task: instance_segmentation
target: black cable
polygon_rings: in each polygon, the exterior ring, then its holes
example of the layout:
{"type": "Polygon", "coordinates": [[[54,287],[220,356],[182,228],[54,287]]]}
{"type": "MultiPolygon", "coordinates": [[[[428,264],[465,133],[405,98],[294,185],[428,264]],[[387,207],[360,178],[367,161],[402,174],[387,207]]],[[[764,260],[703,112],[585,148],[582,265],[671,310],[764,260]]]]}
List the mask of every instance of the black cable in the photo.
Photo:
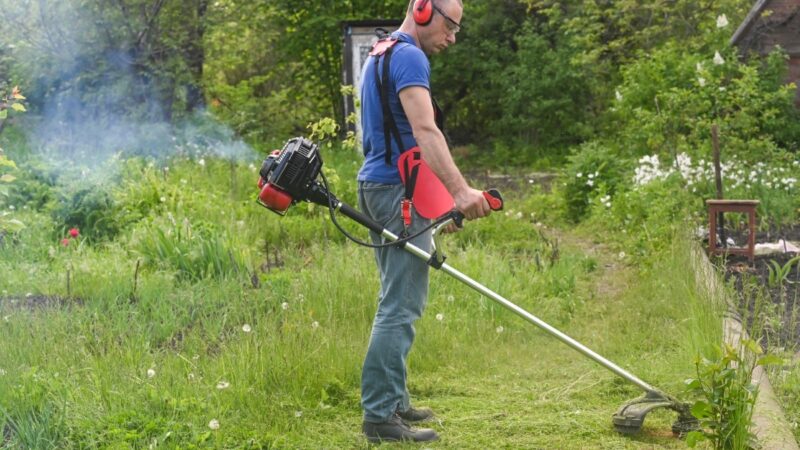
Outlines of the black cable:
{"type": "MultiPolygon", "coordinates": [[[[338,222],[335,216],[335,205],[332,197],[328,194],[328,207],[331,219],[334,224],[341,233],[350,240],[359,245],[371,248],[385,248],[395,246],[399,246],[419,236],[438,225],[450,219],[450,215],[446,215],[438,219],[415,234],[384,244],[373,244],[362,241],[348,233],[338,222]]],[[[330,191],[327,180],[324,174],[320,170],[320,174],[326,193],[330,194],[330,191]]]]}

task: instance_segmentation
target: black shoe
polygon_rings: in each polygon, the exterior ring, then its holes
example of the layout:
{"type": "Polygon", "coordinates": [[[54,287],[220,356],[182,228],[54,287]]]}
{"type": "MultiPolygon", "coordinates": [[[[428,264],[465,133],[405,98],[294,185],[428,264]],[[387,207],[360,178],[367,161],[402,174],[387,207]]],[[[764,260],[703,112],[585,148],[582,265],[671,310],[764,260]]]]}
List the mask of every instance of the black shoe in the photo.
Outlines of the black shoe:
{"type": "Polygon", "coordinates": [[[425,442],[439,440],[438,434],[433,429],[416,429],[411,427],[401,419],[399,415],[395,414],[387,422],[379,423],[363,422],[362,430],[369,441],[373,443],[403,441],[425,442]]]}
{"type": "Polygon", "coordinates": [[[417,408],[411,407],[405,411],[398,411],[397,413],[403,421],[412,422],[417,422],[428,421],[434,417],[433,411],[429,408],[417,408]]]}

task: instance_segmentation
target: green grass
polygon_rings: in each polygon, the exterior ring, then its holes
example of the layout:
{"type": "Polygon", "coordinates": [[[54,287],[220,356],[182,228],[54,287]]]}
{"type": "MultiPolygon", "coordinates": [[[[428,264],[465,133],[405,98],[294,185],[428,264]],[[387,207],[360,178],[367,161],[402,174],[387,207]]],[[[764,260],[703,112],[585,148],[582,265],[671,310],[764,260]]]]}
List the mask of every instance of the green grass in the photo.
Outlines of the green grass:
{"type": "MultiPolygon", "coordinates": [[[[247,168],[209,159],[202,169],[190,161],[171,161],[168,174],[143,165],[127,172],[114,197],[132,203],[132,192],[147,192],[151,203],[135,205],[141,217],[120,216],[120,233],[112,240],[72,242],[65,248],[57,245],[67,224],[31,226],[0,250],[0,370],[0,425],[7,448],[358,448],[368,446],[360,434],[359,371],[369,335],[378,287],[371,251],[348,243],[336,234],[322,210],[299,206],[283,219],[256,206],[253,175],[247,168]],[[185,220],[195,232],[179,254],[157,255],[168,247],[169,216],[180,226],[185,220]],[[226,254],[235,255],[229,270],[213,270],[202,261],[222,263],[226,254]],[[46,295],[64,300],[30,308],[29,303],[46,295]],[[210,242],[217,246],[205,254],[201,249],[210,242]],[[211,419],[220,422],[219,430],[209,429],[211,419]],[[70,270],[69,299],[65,283],[70,270]]],[[[642,434],[630,438],[615,433],[609,419],[618,406],[641,393],[601,367],[444,274],[433,273],[427,314],[417,323],[418,336],[409,363],[409,386],[416,404],[433,407],[440,419],[431,425],[443,434],[436,448],[685,448],[685,443],[670,436],[671,413],[651,413],[642,434]]],[[[710,342],[720,342],[718,316],[694,285],[687,245],[680,238],[664,255],[655,255],[645,271],[624,264],[613,250],[593,243],[588,231],[539,229],[529,214],[544,215],[528,197],[508,195],[509,213],[470,223],[463,232],[445,239],[451,265],[563,330],[651,384],[678,395],[693,372],[692,358],[710,342]]],[[[351,203],[352,199],[353,155],[335,154],[325,160],[341,177],[334,190],[351,203]]],[[[28,224],[52,222],[43,210],[22,215],[28,224]]]]}

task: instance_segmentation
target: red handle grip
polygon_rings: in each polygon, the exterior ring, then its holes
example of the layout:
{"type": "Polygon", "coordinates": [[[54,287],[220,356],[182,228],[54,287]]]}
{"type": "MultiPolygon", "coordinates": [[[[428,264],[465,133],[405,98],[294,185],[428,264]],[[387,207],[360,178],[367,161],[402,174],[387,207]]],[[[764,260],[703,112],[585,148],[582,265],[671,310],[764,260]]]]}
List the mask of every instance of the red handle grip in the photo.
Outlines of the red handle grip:
{"type": "Polygon", "coordinates": [[[502,197],[499,191],[495,189],[490,189],[483,192],[484,197],[489,204],[490,208],[494,211],[499,211],[503,209],[504,202],[502,197]]]}

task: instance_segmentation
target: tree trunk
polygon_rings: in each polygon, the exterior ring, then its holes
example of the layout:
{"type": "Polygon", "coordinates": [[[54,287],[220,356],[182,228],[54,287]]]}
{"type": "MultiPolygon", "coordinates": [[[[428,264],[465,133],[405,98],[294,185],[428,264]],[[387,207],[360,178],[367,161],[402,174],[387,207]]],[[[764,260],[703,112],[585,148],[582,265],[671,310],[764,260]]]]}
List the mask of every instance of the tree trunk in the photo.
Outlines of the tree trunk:
{"type": "Polygon", "coordinates": [[[190,73],[192,77],[192,81],[187,85],[187,99],[186,110],[190,113],[205,106],[204,93],[202,87],[203,68],[205,56],[204,47],[205,17],[209,0],[197,0],[195,24],[191,29],[190,37],[186,54],[186,60],[190,73]]]}

